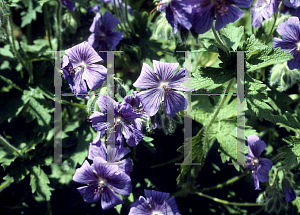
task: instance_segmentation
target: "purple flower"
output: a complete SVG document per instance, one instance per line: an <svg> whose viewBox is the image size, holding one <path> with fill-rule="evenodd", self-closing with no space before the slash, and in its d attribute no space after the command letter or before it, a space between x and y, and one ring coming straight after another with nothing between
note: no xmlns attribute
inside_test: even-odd
<svg viewBox="0 0 300 215"><path fill-rule="evenodd" d="M226 25L230 23L234 22L239 19L243 16L243 12L238 8L247 8L251 6L252 0L186 0L184 1L194 5L193 12L193 25L192 29L195 29L195 33L202 34L208 31L212 27L213 21L216 16L215 30L219 30Z"/></svg>
<svg viewBox="0 0 300 215"><path fill-rule="evenodd" d="M95 63L103 60L91 46L88 42L83 42L65 51L66 55L63 58L62 66L64 75L64 77L68 82L70 86L72 91L76 94L87 94L87 85L92 90L94 90L100 86L101 86L107 75L107 69L103 66Z"/></svg>
<svg viewBox="0 0 300 215"><path fill-rule="evenodd" d="M113 5L114 5L114 0L98 0L101 2L109 3ZM127 9L129 14L132 15L133 15L132 8L128 5L127 4ZM116 4L117 9L118 8L120 7L119 0L115 0ZM122 10L125 11L125 3L122 3L121 6Z"/></svg>
<svg viewBox="0 0 300 215"><path fill-rule="evenodd" d="M161 0L159 4L160 8L159 7L158 11L162 11L165 10L166 14L166 18L171 26L174 28L174 34L176 34L178 30L177 23L184 27L184 28L189 30L192 26L191 19L192 9L191 5L190 5L183 1L174 0L170 0L166 1L167 0Z"/></svg>
<svg viewBox="0 0 300 215"><path fill-rule="evenodd" d="M102 209L104 210L112 208L119 204L123 204L124 203L121 197L115 193L123 195L129 195L132 191L131 179L126 173L118 171L118 165L103 165L103 159L99 157L95 157L91 166L86 160L81 167L77 169L73 177L73 181L83 184L87 184L87 186L79 187L77 189L83 197L84 201L88 203L95 203L100 199L100 195L102 194L101 201Z"/></svg>
<svg viewBox="0 0 300 215"><path fill-rule="evenodd" d="M158 112L160 104L162 100L162 94L164 97L164 105L166 112L170 118L174 117L175 113L185 109L184 101L185 103L184 97L180 94L170 89L181 90L187 90L186 87L180 87L185 81L185 68L181 68L174 74L179 64L177 63L167 63L153 60L153 64L155 72L155 74L149 65L144 63L142 69L141 73L139 77L133 85L134 86L141 89L148 89L148 90L137 92L136 96L141 102L145 111L146 111L147 115L152 116Z"/></svg>
<svg viewBox="0 0 300 215"><path fill-rule="evenodd" d="M87 12L89 13L98 12L100 11L100 8L101 6L97 4L97 6L96 4L93 8L89 7Z"/></svg>
<svg viewBox="0 0 300 215"><path fill-rule="evenodd" d="M177 206L174 196L169 199L168 198L170 194L168 193L151 190L145 190L147 189L144 190L147 200L142 196L139 197L131 206L131 208L128 215L176 215L180 215L180 212Z"/></svg>
<svg viewBox="0 0 300 215"><path fill-rule="evenodd" d="M122 132L129 146L135 146L143 139L143 135L142 130L140 130L138 126L134 122L134 120L142 115L135 112L130 104L126 103L120 104L112 99L112 98L101 95L98 101L98 106L102 112L95 111L90 117L92 122L92 126L95 130L100 131L102 136L105 132L106 128L111 130L115 129L114 135L115 137L115 143L119 143L122 146L124 142ZM110 125L107 121L106 114L111 112L113 110L107 111L107 97L109 101L110 99L111 104L114 104L114 118L115 120L114 125ZM110 139L112 135L109 135L108 139Z"/></svg>
<svg viewBox="0 0 300 215"><path fill-rule="evenodd" d="M66 6L69 10L74 11L76 9L75 2L68 0L61 0L62 4Z"/></svg>
<svg viewBox="0 0 300 215"><path fill-rule="evenodd" d="M296 198L296 194L292 187L291 183L290 182L287 178L284 177L282 180L282 188L285 196L285 200L288 202L294 201Z"/></svg>
<svg viewBox="0 0 300 215"><path fill-rule="evenodd" d="M101 17L100 13L97 13L91 26L89 30L93 33L89 36L88 41L92 46L94 48L100 47L101 52L102 51L107 51L114 50L119 43L123 38L123 34L119 31L111 31L118 25L119 21L119 20L111 14L109 12L105 12L101 20L100 17ZM106 53L100 53L101 57L106 60Z"/></svg>
<svg viewBox="0 0 300 215"><path fill-rule="evenodd" d="M120 171L124 172L129 175L132 170L133 170L132 161L129 159L124 159L120 161L123 157L131 151L131 150L128 149L124 147L118 146L115 147L114 152L110 150L110 147L107 151L107 149L105 145L101 140L101 135L99 132L95 140L91 143L90 144L89 150L88 159L92 160L97 157L100 157L103 161L103 163L116 163L119 169L117 170ZM110 160L112 161L108 161L108 157Z"/></svg>
<svg viewBox="0 0 300 215"><path fill-rule="evenodd" d="M285 3L283 4L289 7L293 7L296 8L300 6L300 4L299 0L286 0L282 3Z"/></svg>
<svg viewBox="0 0 300 215"><path fill-rule="evenodd" d="M279 47L282 49L284 49L294 57L294 59L288 60L287 64L290 70L296 69L300 68L300 27L299 18L297 17L290 17L286 22L279 24L277 30L278 32L285 40L280 39L275 37L274 40L273 44L273 48L275 48Z"/></svg>
<svg viewBox="0 0 300 215"><path fill-rule="evenodd" d="M251 9L252 21L252 26L255 27L260 27L262 23L263 19L269 20L272 14L273 14L277 11L278 5L279 2L276 0L257 0L257 1Z"/></svg>
<svg viewBox="0 0 300 215"><path fill-rule="evenodd" d="M254 135L252 135L247 138L248 146L247 167L247 168L251 170L252 170L252 175L255 186L255 190L261 190L259 186L259 181L264 183L268 181L269 179L269 172L272 167L272 161L268 159L264 158L259 158L259 157L266 147L266 145L264 141L260 140L258 136Z"/></svg>

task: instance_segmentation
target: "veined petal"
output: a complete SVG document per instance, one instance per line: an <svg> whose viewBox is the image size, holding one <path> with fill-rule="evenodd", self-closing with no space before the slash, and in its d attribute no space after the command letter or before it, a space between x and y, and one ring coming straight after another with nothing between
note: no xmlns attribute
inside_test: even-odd
<svg viewBox="0 0 300 215"><path fill-rule="evenodd" d="M93 64L86 67L84 72L85 72L86 81L88 85L88 87L92 90L94 90L103 84L103 83L106 78L107 74L107 70L104 66L96 64Z"/></svg>
<svg viewBox="0 0 300 215"><path fill-rule="evenodd" d="M199 34L202 34L206 32L211 29L213 23L214 17L214 13L215 9L212 3L207 5L202 7L198 7L194 9L193 20L193 27L191 28L195 29L195 32Z"/></svg>
<svg viewBox="0 0 300 215"><path fill-rule="evenodd" d="M243 8L249 8L251 6L252 2L252 0L241 0L243 1L239 0L233 0L234 3L232 3L238 7Z"/></svg>
<svg viewBox="0 0 300 215"><path fill-rule="evenodd" d="M191 90L191 88L182 86L185 82L187 82L190 77L189 77L188 73L187 73L185 68L180 68L175 74L168 82L168 87L169 87L176 90L181 90L186 91ZM185 77L186 76L188 77Z"/></svg>
<svg viewBox="0 0 300 215"><path fill-rule="evenodd" d="M174 90L170 90L166 93L164 93L164 104L166 112L170 118L173 118L177 112L178 112L185 109L185 104L184 106L185 101L184 97L180 94L176 92L172 91Z"/></svg>
<svg viewBox="0 0 300 215"><path fill-rule="evenodd" d="M142 104L145 111L146 111L147 115L152 116L156 114L159 108L160 102L161 104L162 90L158 88L154 88L149 90L141 91L136 95L140 100Z"/></svg>
<svg viewBox="0 0 300 215"><path fill-rule="evenodd" d="M105 210L112 208L120 204L122 204L124 203L121 197L115 193L109 188L108 187L104 187L102 192L101 203L102 209Z"/></svg>
<svg viewBox="0 0 300 215"><path fill-rule="evenodd" d="M100 42L100 40L98 36L96 34L92 33L89 37L88 40L87 40L90 45L95 49L99 46Z"/></svg>
<svg viewBox="0 0 300 215"><path fill-rule="evenodd" d="M118 161L119 170L124 172L129 175L129 173L133 171L132 161L129 159L125 159L123 160L119 162Z"/></svg>
<svg viewBox="0 0 300 215"><path fill-rule="evenodd" d="M256 170L252 171L252 177L254 182L255 188L255 190L261 190L261 188L259 186L259 179L258 181Z"/></svg>
<svg viewBox="0 0 300 215"><path fill-rule="evenodd" d="M88 203L93 203L97 202L100 198L100 192L96 193L95 194L95 190L99 189L97 184L92 184L92 185L81 187L77 188L77 189L83 197L84 201Z"/></svg>
<svg viewBox="0 0 300 215"><path fill-rule="evenodd" d="M259 181L263 182L267 182L269 179L269 172L272 167L272 161L266 158L262 158L260 159L259 160L259 164L257 170L257 177Z"/></svg>
<svg viewBox="0 0 300 215"><path fill-rule="evenodd" d="M165 82L171 78L175 72L179 65L179 63L170 63L162 62L154 60L153 59L153 64L154 70L162 82Z"/></svg>
<svg viewBox="0 0 300 215"><path fill-rule="evenodd" d="M95 157L93 160L93 166L96 172L101 178L105 180L109 180L110 178L114 177L115 173L119 170L118 169L117 165L109 165L105 164L108 162L103 162L103 159L99 157Z"/></svg>
<svg viewBox="0 0 300 215"><path fill-rule="evenodd" d="M94 16L93 22L89 30L91 31L89 32L92 32L96 34L100 34L101 33L100 28L100 22L101 14L98 12L97 11L95 18Z"/></svg>
<svg viewBox="0 0 300 215"><path fill-rule="evenodd" d="M88 159L92 160L96 157L102 157L105 161L106 159L106 148L104 143L100 140L100 144L98 145L96 145L92 143L90 143L88 158Z"/></svg>
<svg viewBox="0 0 300 215"><path fill-rule="evenodd" d="M295 43L285 40L280 39L275 37L273 40L273 48L275 48L280 47L282 51L283 49L287 51L285 52L291 52L291 50L296 48L297 50L297 45Z"/></svg>
<svg viewBox="0 0 300 215"><path fill-rule="evenodd" d="M94 129L103 133L107 127L107 122L106 115L100 112L96 111L88 118L91 120L92 124L92 126Z"/></svg>
<svg viewBox="0 0 300 215"><path fill-rule="evenodd" d="M174 17L175 20L183 27L189 30L192 26L191 20L192 6L182 1L171 1L170 4Z"/></svg>
<svg viewBox="0 0 300 215"><path fill-rule="evenodd" d="M110 32L106 37L106 41L107 41L109 45L111 50L114 50L119 43L123 38L123 36L122 32L118 31L112 31L114 32Z"/></svg>
<svg viewBox="0 0 300 215"><path fill-rule="evenodd" d="M148 200L150 204L152 209L155 210L159 210L160 208L168 198L170 194L169 193L161 192L153 190L146 190L146 189L144 190L147 200Z"/></svg>
<svg viewBox="0 0 300 215"><path fill-rule="evenodd" d="M116 26L117 28L117 26L119 22L119 20L110 13L106 11L103 15L102 19L101 30L101 31L106 33L112 31Z"/></svg>
<svg viewBox="0 0 300 215"><path fill-rule="evenodd" d="M98 180L98 179L95 175L93 171L93 169L88 162L88 161L85 160L81 167L77 169L73 177L73 180L76 182L83 184L87 184L91 183L99 181Z"/></svg>
<svg viewBox="0 0 300 215"><path fill-rule="evenodd" d="M219 30L226 25L230 23L232 23L239 19L243 16L243 14L242 10L231 5L228 5L224 4L218 9L217 7L216 12L217 10L215 28L217 31Z"/></svg>
<svg viewBox="0 0 300 215"><path fill-rule="evenodd" d="M131 150L124 147L117 147L116 150L115 158L115 162L118 162L120 160L126 155L130 152L131 152Z"/></svg>
<svg viewBox="0 0 300 215"><path fill-rule="evenodd" d="M130 178L125 172L121 172L119 171L118 173L113 175L107 179L107 182L110 187L116 192L119 194L124 195L129 195L132 191L131 179ZM118 165L116 165L114 166L118 167Z"/></svg>
<svg viewBox="0 0 300 215"><path fill-rule="evenodd" d="M139 77L133 84L133 86L141 89L144 89L156 87L159 85L159 81L155 74L152 70L150 66L148 64L144 63L143 64L140 76Z"/></svg>
<svg viewBox="0 0 300 215"><path fill-rule="evenodd" d="M290 70L297 69L299 69L300 67L300 53L299 51L294 49L294 50L291 51L292 56L293 54L294 59L292 59L287 62L287 64Z"/></svg>
<svg viewBox="0 0 300 215"><path fill-rule="evenodd" d="M87 86L85 81L82 77L83 73L82 71L78 71L78 73L77 71L73 77L73 79L74 87L73 85L74 93L77 94L86 94L87 92Z"/></svg>
<svg viewBox="0 0 300 215"><path fill-rule="evenodd" d="M254 135L252 135L247 138L248 146L248 155L253 158L258 158L264 150L266 147L266 145L264 141L260 140L258 136Z"/></svg>
<svg viewBox="0 0 300 215"><path fill-rule="evenodd" d="M181 215L175 200L175 197L174 196L172 197L171 198L167 200L167 204L169 205L171 209L173 214L176 215Z"/></svg>
<svg viewBox="0 0 300 215"><path fill-rule="evenodd" d="M282 23L278 25L277 32L285 39L289 42L296 43L298 43L300 40L299 36L300 34L300 29L299 18L297 17L290 17L287 21Z"/></svg>
<svg viewBox="0 0 300 215"><path fill-rule="evenodd" d="M128 215L152 215L152 211L148 203L144 197L142 196L141 196L130 206L131 208Z"/></svg>

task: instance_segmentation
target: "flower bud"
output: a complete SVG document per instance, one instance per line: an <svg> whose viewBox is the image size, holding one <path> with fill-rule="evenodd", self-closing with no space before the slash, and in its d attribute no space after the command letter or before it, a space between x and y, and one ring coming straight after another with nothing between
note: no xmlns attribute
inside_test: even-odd
<svg viewBox="0 0 300 215"><path fill-rule="evenodd" d="M166 115L165 114L162 118L162 128L164 132L166 135L170 135L174 133L176 129L176 124L173 119L170 118Z"/></svg>
<svg viewBox="0 0 300 215"><path fill-rule="evenodd" d="M117 88L117 91L119 95L123 98L125 97L127 93L125 88L121 85L119 84Z"/></svg>
<svg viewBox="0 0 300 215"><path fill-rule="evenodd" d="M74 15L74 12L67 10L69 11L65 13L62 18L63 22L68 30L73 34L77 32L76 31L78 27L78 25Z"/></svg>
<svg viewBox="0 0 300 215"><path fill-rule="evenodd" d="M92 115L95 110L95 106L96 100L97 100L95 95L94 95L88 100L87 105L87 110L86 108L88 115Z"/></svg>
<svg viewBox="0 0 300 215"><path fill-rule="evenodd" d="M168 22L165 15L165 12L162 12L159 18L156 23L155 33L153 34L158 38L156 39L164 38L166 40L172 39L174 36L173 29L171 25Z"/></svg>

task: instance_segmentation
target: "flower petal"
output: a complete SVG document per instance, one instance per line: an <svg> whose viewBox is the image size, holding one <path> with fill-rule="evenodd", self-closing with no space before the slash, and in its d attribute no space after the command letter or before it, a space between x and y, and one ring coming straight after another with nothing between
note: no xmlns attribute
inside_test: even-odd
<svg viewBox="0 0 300 215"><path fill-rule="evenodd" d="M115 193L109 188L108 187L104 187L102 191L101 204L103 210L111 209L112 208L120 204L122 204L124 203L121 197Z"/></svg>
<svg viewBox="0 0 300 215"><path fill-rule="evenodd" d="M153 64L154 70L162 82L165 82L171 78L175 72L179 65L179 63L170 63L162 62L154 60L153 59Z"/></svg>
<svg viewBox="0 0 300 215"><path fill-rule="evenodd" d="M95 49L99 46L100 42L99 38L96 34L92 33L89 37L88 40L87 40L90 45Z"/></svg>
<svg viewBox="0 0 300 215"><path fill-rule="evenodd" d="M83 73L82 70L77 72L76 72L74 76L73 75L73 80L74 86L73 84L74 93L77 94L86 94L87 92L87 86L85 80L84 81L82 77Z"/></svg>
<svg viewBox="0 0 300 215"><path fill-rule="evenodd" d="M251 6L252 2L252 0L242 0L244 1L238 0L233 0L234 3L232 3L238 7L243 8L249 8Z"/></svg>
<svg viewBox="0 0 300 215"><path fill-rule="evenodd" d="M284 190L285 200L288 202L294 201L296 198L296 194L294 190L290 187L288 192L285 188Z"/></svg>
<svg viewBox="0 0 300 215"><path fill-rule="evenodd" d="M169 193L161 192L153 190L146 190L146 189L144 190L147 200L148 200L150 204L152 209L155 210L159 210L160 208L168 198L170 194Z"/></svg>
<svg viewBox="0 0 300 215"><path fill-rule="evenodd" d="M257 170L257 177L260 182L264 182L263 183L268 181L269 179L269 172L272 167L272 161L266 158L263 158L259 159L259 164Z"/></svg>
<svg viewBox="0 0 300 215"><path fill-rule="evenodd" d="M107 179L107 182L110 187L116 192L119 194L124 195L129 195L132 191L131 179L130 178L125 172L122 172L118 171L118 173L113 175ZM118 167L118 165L114 165L117 167Z"/></svg>
<svg viewBox="0 0 300 215"><path fill-rule="evenodd" d="M97 145L93 143L90 143L88 158L88 159L92 160L96 157L101 157L106 160L106 149L105 145L101 140L101 138Z"/></svg>
<svg viewBox="0 0 300 215"><path fill-rule="evenodd" d="M130 206L131 208L128 215L152 215L152 210L149 205L145 198L142 196L141 196Z"/></svg>
<svg viewBox="0 0 300 215"><path fill-rule="evenodd" d="M152 70L150 66L148 64L144 63L143 64L140 76L139 77L133 84L133 86L141 89L144 89L156 87L159 85L159 81L155 74Z"/></svg>
<svg viewBox="0 0 300 215"><path fill-rule="evenodd" d="M93 203L97 202L100 198L100 192L96 193L95 194L95 190L99 189L97 184L92 184L92 185L81 187L77 188L77 189L83 197L84 201L88 203Z"/></svg>
<svg viewBox="0 0 300 215"><path fill-rule="evenodd" d="M215 9L213 4L207 4L209 5L198 7L197 6L194 10L193 19L193 25L192 29L195 29L195 32L199 34L202 34L206 32L211 29L213 23L214 17L214 13Z"/></svg>
<svg viewBox="0 0 300 215"><path fill-rule="evenodd" d="M258 181L256 170L255 170L253 171L252 172L252 176L255 187L255 190L261 190L261 188L259 186L259 179Z"/></svg>
<svg viewBox="0 0 300 215"><path fill-rule="evenodd" d="M75 175L74 173L73 179L74 181L83 184L87 184L95 182L99 181L98 180L98 179L95 175L93 171L93 169L89 163L85 160L81 167L77 169L76 170Z"/></svg>
<svg viewBox="0 0 300 215"><path fill-rule="evenodd" d="M290 17L287 21L282 23L278 25L277 32L285 39L289 42L291 42L296 43L300 41L299 37L300 33L300 29L299 18L297 17Z"/></svg>
<svg viewBox="0 0 300 215"><path fill-rule="evenodd" d="M264 141L260 140L258 136L254 135L252 135L247 138L248 146L248 155L253 158L258 158L264 150L266 147L266 145Z"/></svg>
<svg viewBox="0 0 300 215"><path fill-rule="evenodd" d="M110 13L106 11L103 15L102 19L101 30L101 31L106 33L111 32L116 26L117 28L117 26L119 22L119 20Z"/></svg>
<svg viewBox="0 0 300 215"><path fill-rule="evenodd" d="M142 91L141 91L136 95L140 100L142 104L145 111L146 111L147 115L152 116L156 114L159 108L160 102L161 104L162 90L157 88L156 88L148 90Z"/></svg>
<svg viewBox="0 0 300 215"><path fill-rule="evenodd" d="M123 36L122 32L118 31L112 31L114 32L110 32L107 36L106 34L106 40L108 43L110 47L110 50L114 50L119 43L123 38Z"/></svg>
<svg viewBox="0 0 300 215"><path fill-rule="evenodd" d="M184 72L187 70L184 68L180 68L175 74L168 82L168 87L169 87L176 90L181 90L186 91L191 90L191 88L182 86L183 84L187 82L190 77L189 76L187 72ZM188 77L185 77L186 76Z"/></svg>
<svg viewBox="0 0 300 215"><path fill-rule="evenodd" d="M109 180L110 178L114 177L115 174L118 170L118 166L116 165L108 165L107 162L103 162L103 158L97 157L96 156L93 160L93 164L92 165L94 168L96 172L101 178L105 180Z"/></svg>
<svg viewBox="0 0 300 215"><path fill-rule="evenodd" d="M171 207L172 213L176 215L181 215L175 200L175 197L174 196L172 197L171 198L167 200L167 204Z"/></svg>
<svg viewBox="0 0 300 215"><path fill-rule="evenodd" d="M131 150L124 147L117 147L116 150L115 158L115 162L117 162L130 152L131 152Z"/></svg>
<svg viewBox="0 0 300 215"><path fill-rule="evenodd" d="M178 112L185 109L185 101L184 97L180 94L171 90L170 90L166 93L164 93L164 104L166 112L170 118L173 118L177 112Z"/></svg>
<svg viewBox="0 0 300 215"><path fill-rule="evenodd" d="M291 51L292 56L293 54L294 59L288 60L287 64L290 70L297 69L299 69L300 67L300 53L299 51L294 49L294 50Z"/></svg>
<svg viewBox="0 0 300 215"><path fill-rule="evenodd" d="M107 129L107 122L106 115L100 112L96 111L88 118L90 119L92 123L92 127L96 130L101 132L102 133L101 137L105 132L106 127Z"/></svg>
<svg viewBox="0 0 300 215"><path fill-rule="evenodd" d="M104 66L96 64L93 64L86 67L84 72L85 72L86 81L88 85L88 87L92 90L94 90L103 84L103 83L106 78L107 74L107 70Z"/></svg>
<svg viewBox="0 0 300 215"><path fill-rule="evenodd" d="M89 30L91 31L89 32L92 32L96 34L100 34L101 33L100 28L100 21L99 23L101 16L102 15L98 12L97 11L95 18L94 16L93 22Z"/></svg>
<svg viewBox="0 0 300 215"><path fill-rule="evenodd" d="M224 27L226 25L230 23L232 23L239 19L243 16L243 11L231 5L225 4L223 5L222 5L220 9L216 9L216 19L215 28L217 31ZM225 10L227 10L226 12L222 12Z"/></svg>

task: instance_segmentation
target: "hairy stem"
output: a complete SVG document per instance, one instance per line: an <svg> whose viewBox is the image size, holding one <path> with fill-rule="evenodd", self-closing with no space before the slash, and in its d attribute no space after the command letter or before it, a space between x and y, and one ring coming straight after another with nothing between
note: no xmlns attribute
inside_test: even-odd
<svg viewBox="0 0 300 215"><path fill-rule="evenodd" d="M2 144L4 146L8 148L20 156L23 157L23 154L19 151L21 150L19 150L13 146L1 135L0 136L0 141Z"/></svg>
<svg viewBox="0 0 300 215"><path fill-rule="evenodd" d="M224 186L232 183L239 180L240 179L245 176L249 174L250 172L251 174L251 171L248 171L244 172L244 173L229 180L225 182L212 187L202 189L201 191L200 189L200 192L212 190L217 189L224 187Z"/></svg>
<svg viewBox="0 0 300 215"><path fill-rule="evenodd" d="M250 203L243 203L231 202L224 200L220 199L204 194L200 192L195 192L193 193L203 197L213 200L213 201L227 205L243 206L263 206L266 204Z"/></svg>
<svg viewBox="0 0 300 215"><path fill-rule="evenodd" d="M212 118L207 126L205 130L205 134L204 143L203 150L204 148L202 155L201 153L200 161L202 164L204 156L206 154L206 150L208 146L208 132L210 128L214 122L223 105L225 101L226 97L224 94L223 97L214 114ZM234 77L229 83L226 89L225 94L229 94L228 93L230 89L233 84L234 80Z"/></svg>
<svg viewBox="0 0 300 215"><path fill-rule="evenodd" d="M61 31L61 2L60 0L56 0L57 4L56 13L56 35L58 43L57 50L58 51L60 51L62 46Z"/></svg>
<svg viewBox="0 0 300 215"><path fill-rule="evenodd" d="M277 20L280 9L283 2L283 0L282 0L278 6L278 8L274 15L274 22L270 31L269 35L268 35L266 40L265 43L266 44L267 44L271 36L275 25Z"/></svg>
<svg viewBox="0 0 300 215"><path fill-rule="evenodd" d="M44 16L46 27L47 36L50 49L53 50L51 42L51 37L50 39L51 34L49 21L48 10L47 3L44 3L43 8L44 6Z"/></svg>
<svg viewBox="0 0 300 215"><path fill-rule="evenodd" d="M224 44L218 34L216 30L215 29L214 25L212 25L212 31L217 41L221 47L227 54L228 56L229 54L228 49Z"/></svg>
<svg viewBox="0 0 300 215"><path fill-rule="evenodd" d="M127 7L128 3L128 0L125 0L125 14L126 20L132 32L134 32L134 30L130 22L129 23L128 15L128 11Z"/></svg>

